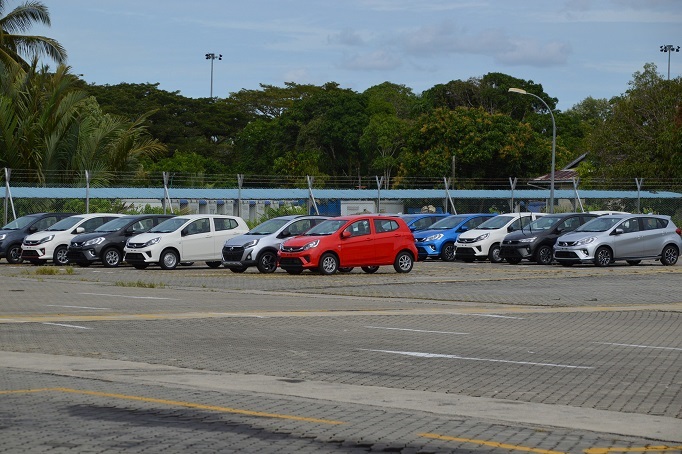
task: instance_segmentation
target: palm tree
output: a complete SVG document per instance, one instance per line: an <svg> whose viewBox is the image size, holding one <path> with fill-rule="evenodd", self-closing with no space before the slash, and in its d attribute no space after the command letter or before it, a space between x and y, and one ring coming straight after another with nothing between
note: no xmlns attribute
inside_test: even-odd
<svg viewBox="0 0 682 454"><path fill-rule="evenodd" d="M6 0L0 0L0 62L6 65L19 64L26 69L29 65L24 57L34 58L40 56L46 56L60 64L64 63L67 57L66 50L55 40L51 38L26 34L34 23L39 23L50 26L50 19L48 9L44 4L38 1L27 1L5 15L5 11L7 7Z"/></svg>

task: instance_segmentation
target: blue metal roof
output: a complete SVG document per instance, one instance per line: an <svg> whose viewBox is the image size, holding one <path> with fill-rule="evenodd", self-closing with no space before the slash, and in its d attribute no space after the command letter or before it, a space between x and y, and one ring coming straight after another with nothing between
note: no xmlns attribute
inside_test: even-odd
<svg viewBox="0 0 682 454"><path fill-rule="evenodd" d="M438 199L447 197L444 189L394 189L381 191L366 189L313 189L315 199L372 200L379 196L383 199ZM663 191L642 191L604 190L578 190L581 199L612 199L616 198L631 199L641 198L646 199L673 199L682 198L682 193ZM93 199L164 199L164 188L90 188L89 197ZM42 198L77 199L86 197L86 188L32 187L14 187L9 189L13 198ZM239 190L235 188L221 189L203 189L169 188L170 199L229 200L239 199ZM240 198L251 200L280 200L307 199L309 195L308 189L300 189L242 188ZM513 192L509 189L499 189L497 190L449 190L450 196L454 199L510 199ZM549 199L549 190L532 189L513 190L514 199ZM555 199L575 199L574 190L555 190ZM0 197L5 198L5 187L0 187Z"/></svg>

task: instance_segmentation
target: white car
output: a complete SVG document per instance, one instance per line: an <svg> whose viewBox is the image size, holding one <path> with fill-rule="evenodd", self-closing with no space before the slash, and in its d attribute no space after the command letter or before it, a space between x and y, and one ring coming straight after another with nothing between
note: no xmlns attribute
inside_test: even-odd
<svg viewBox="0 0 682 454"><path fill-rule="evenodd" d="M129 239L124 249L125 255L123 260L138 269L143 269L152 264L159 264L161 268L167 270L176 268L178 264L187 262L204 261L209 267L216 268L222 264L222 250L224 242L233 237L246 233L249 229L246 223L242 218L234 216L203 214L183 215L166 220L154 227L147 232L133 237Z"/></svg>
<svg viewBox="0 0 682 454"><path fill-rule="evenodd" d="M61 220L45 230L26 236L22 243L21 258L35 265L43 264L50 260L61 266L68 264L67 249L72 238L81 233L90 233L103 224L123 215L110 213L91 213L71 216Z"/></svg>
<svg viewBox="0 0 682 454"><path fill-rule="evenodd" d="M500 245L505 236L510 232L521 229L545 213L525 212L522 213L513 213L501 214L489 219L474 229L465 232L460 234L455 244L455 259L470 262L488 259L494 263L498 263L502 261L499 256Z"/></svg>

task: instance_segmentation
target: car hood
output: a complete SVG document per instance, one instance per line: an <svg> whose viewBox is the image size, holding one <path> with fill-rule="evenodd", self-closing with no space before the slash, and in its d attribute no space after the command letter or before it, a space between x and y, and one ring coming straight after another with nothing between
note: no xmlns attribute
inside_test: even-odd
<svg viewBox="0 0 682 454"><path fill-rule="evenodd" d="M22 234L26 233L22 230L4 230L0 229L0 235L6 234L8 235L12 235Z"/></svg>
<svg viewBox="0 0 682 454"><path fill-rule="evenodd" d="M103 237L107 237L117 232L90 232L92 233L87 233L79 234L72 238L72 242L82 242L87 241L94 238Z"/></svg>
<svg viewBox="0 0 682 454"><path fill-rule="evenodd" d="M544 236L553 230L537 230L531 231L527 228L523 230L519 230L512 232L508 233L504 238L506 240L520 240L526 238L538 236Z"/></svg>
<svg viewBox="0 0 682 454"><path fill-rule="evenodd" d="M486 233L497 233L502 230L506 230L506 227L502 227L495 229L475 229L469 230L460 234L458 238L465 239L472 239L477 237Z"/></svg>
<svg viewBox="0 0 682 454"><path fill-rule="evenodd" d="M74 236L70 232L70 230L64 231L42 231L31 234L25 237L25 240L32 241L36 241L51 235L55 235L57 237L70 236Z"/></svg>
<svg viewBox="0 0 682 454"><path fill-rule="evenodd" d="M260 240L261 239L267 237L273 234L261 235L257 235L251 234L247 235L243 234L226 240L225 245L234 246L240 246L256 239Z"/></svg>
<svg viewBox="0 0 682 454"><path fill-rule="evenodd" d="M608 235L608 231L604 232L589 232L571 232L560 236L559 239L562 241L568 241L570 242L579 240L584 238L595 237L602 237Z"/></svg>
<svg viewBox="0 0 682 454"><path fill-rule="evenodd" d="M138 243L144 243L154 238L158 237L162 237L178 232L176 231L174 232L165 233L157 232L153 232L142 233L131 237L131 242Z"/></svg>
<svg viewBox="0 0 682 454"><path fill-rule="evenodd" d="M303 246L310 242L317 240L323 240L329 237L335 235L339 235L336 233L329 235L316 235L306 236L308 235L294 237L287 240L283 243L289 246L297 247L299 246Z"/></svg>
<svg viewBox="0 0 682 454"><path fill-rule="evenodd" d="M456 227L451 229L431 229L414 231L413 234L415 238L425 238L437 234L442 234L448 237L454 237L458 236L456 232Z"/></svg>

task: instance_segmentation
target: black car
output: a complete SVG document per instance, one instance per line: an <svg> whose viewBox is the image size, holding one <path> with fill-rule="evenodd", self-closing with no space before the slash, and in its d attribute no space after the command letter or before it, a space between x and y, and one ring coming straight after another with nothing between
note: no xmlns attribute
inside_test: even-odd
<svg viewBox="0 0 682 454"><path fill-rule="evenodd" d="M88 266L95 262L101 262L106 267L117 267L120 263L123 256L123 249L128 239L132 236L146 232L153 227L167 219L174 217L174 215L146 214L144 215L130 215L117 218L98 227L94 232L77 235L72 239L67 251L67 258L70 263L75 263L81 266Z"/></svg>
<svg viewBox="0 0 682 454"><path fill-rule="evenodd" d="M0 258L5 258L9 263L14 264L21 263L21 245L25 237L29 235L46 229L61 220L74 215L75 213L36 213L23 216L9 223L0 229Z"/></svg>
<svg viewBox="0 0 682 454"><path fill-rule="evenodd" d="M557 239L561 235L572 231L581 225L598 216L597 214L583 213L562 213L560 214L550 214L539 218L519 230L512 232L505 236L500 248L500 258L511 264L518 264L524 259L547 265L553 261L553 247Z"/></svg>

